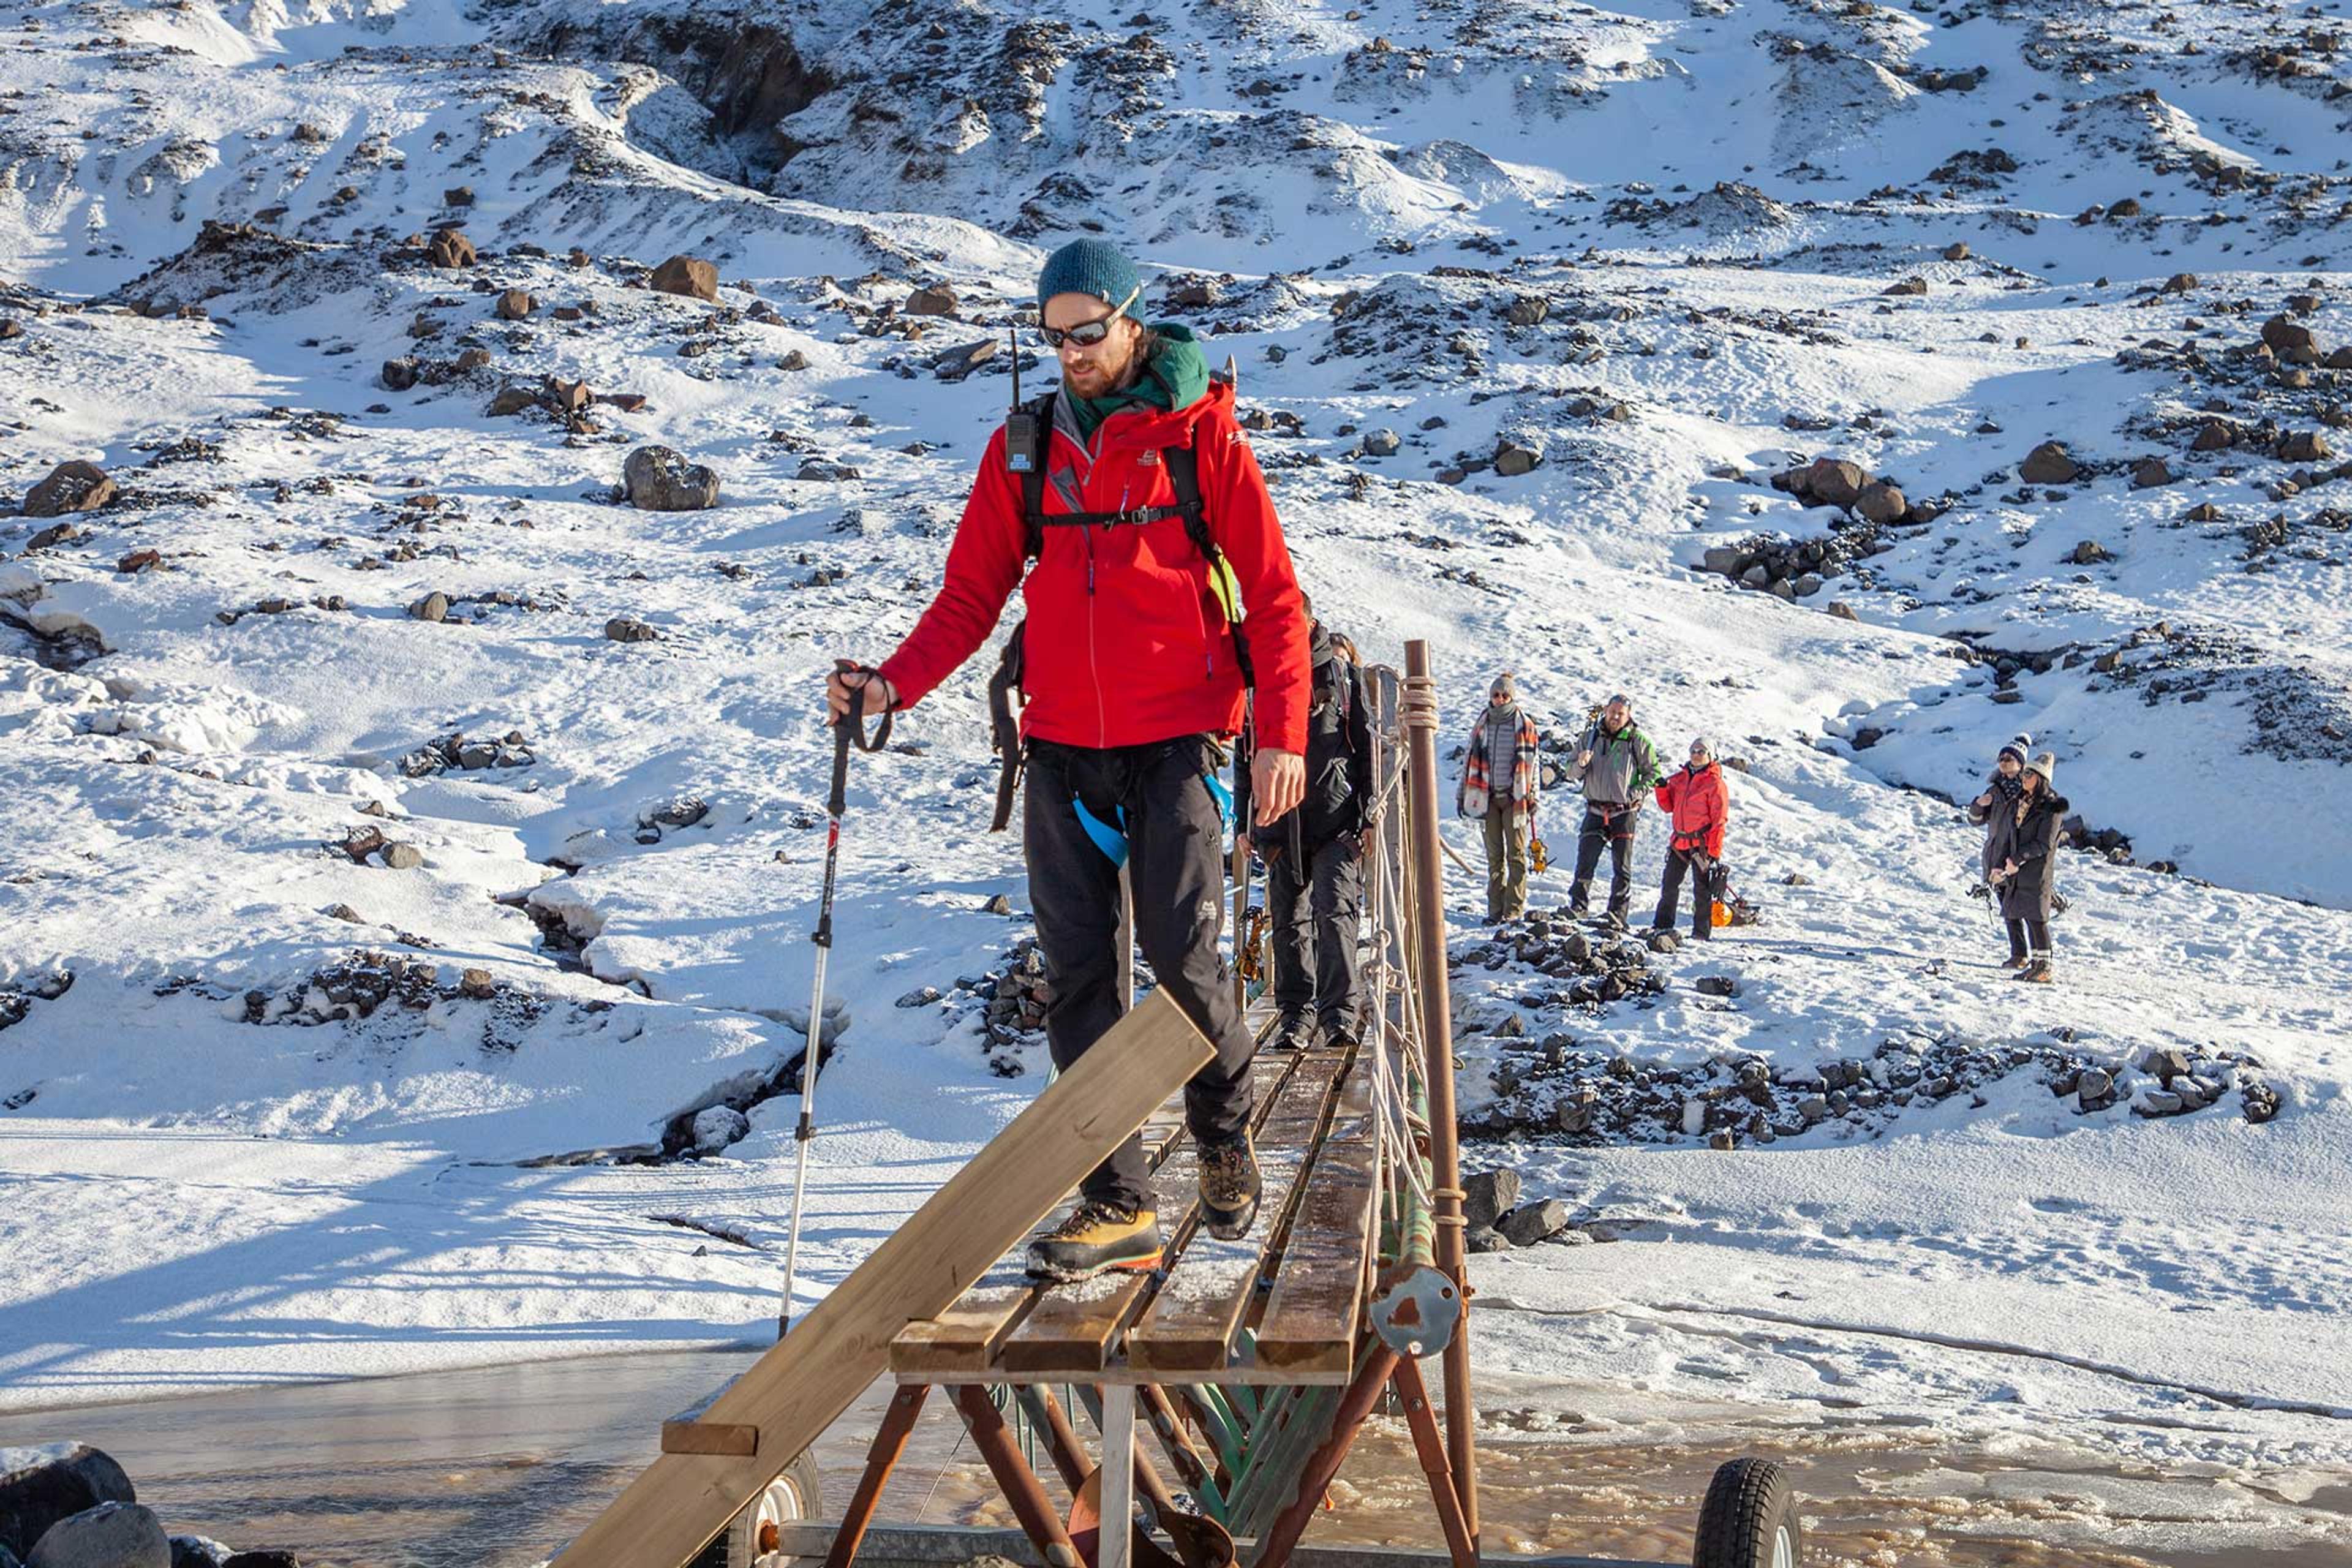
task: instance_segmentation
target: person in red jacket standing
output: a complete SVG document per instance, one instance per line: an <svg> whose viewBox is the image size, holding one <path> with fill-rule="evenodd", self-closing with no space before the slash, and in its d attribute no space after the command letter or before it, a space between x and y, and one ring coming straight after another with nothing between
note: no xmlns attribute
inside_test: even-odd
<svg viewBox="0 0 2352 1568"><path fill-rule="evenodd" d="M1308 625L1285 541L1261 472L1234 417L1231 387L1213 384L1190 330L1139 318L1139 276L1112 244L1082 238L1048 258L1037 290L1045 341L1058 353L1063 379L1031 447L1013 448L1004 427L990 442L946 561L943 584L908 637L876 670L845 665L827 683L833 720L913 706L982 646L1016 584L1024 597L1022 736L1028 756L1024 825L1033 908L1054 998L1046 1025L1054 1061L1066 1068L1110 1028L1122 1006L1116 944L1121 863L1129 869L1137 943L1163 986L1216 1047L1217 1058L1186 1086L1187 1121L1196 1141L1202 1220L1218 1237L1245 1236L1255 1217L1261 1184L1249 1137L1252 1047L1218 946L1223 907L1222 769L1244 717L1244 665L1255 677L1253 815L1264 827L1300 804L1309 699ZM1059 1281L1159 1264L1162 1248L1139 1138L1130 1138L1083 1183L1077 1210L1029 1250L1032 1273Z"/></svg>
<svg viewBox="0 0 2352 1568"><path fill-rule="evenodd" d="M1673 835L1664 872L1661 899L1653 921L1653 931L1671 930L1685 873L1692 875L1694 940L1710 939L1727 808L1727 789L1721 769L1703 739L1693 741L1686 765L1654 787L1659 806L1671 814Z"/></svg>

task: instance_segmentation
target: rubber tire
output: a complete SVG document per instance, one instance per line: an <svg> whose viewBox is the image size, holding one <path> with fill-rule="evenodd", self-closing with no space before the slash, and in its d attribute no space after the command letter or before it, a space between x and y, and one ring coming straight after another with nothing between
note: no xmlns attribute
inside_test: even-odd
<svg viewBox="0 0 2352 1568"><path fill-rule="evenodd" d="M1785 1531L1789 1548L1784 1568L1795 1568L1801 1560L1803 1542L1797 1496L1781 1465L1761 1458L1745 1458L1724 1463L1716 1472L1702 1507L1692 1562L1694 1568L1775 1568L1775 1536Z"/></svg>
<svg viewBox="0 0 2352 1568"><path fill-rule="evenodd" d="M823 1494L820 1476L813 1455L805 1451L793 1460L776 1480L762 1489L761 1498L738 1514L726 1530L696 1558L692 1568L753 1568L759 1560L758 1542L762 1507L772 1498L789 1499L789 1519L812 1520L823 1518Z"/></svg>

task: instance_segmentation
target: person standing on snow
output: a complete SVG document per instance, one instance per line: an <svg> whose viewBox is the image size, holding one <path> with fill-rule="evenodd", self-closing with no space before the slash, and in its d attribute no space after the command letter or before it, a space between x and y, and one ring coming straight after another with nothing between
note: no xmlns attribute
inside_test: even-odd
<svg viewBox="0 0 2352 1568"><path fill-rule="evenodd" d="M1279 1014L1269 1048L1297 1049L1307 1046L1310 1021L1327 1048L1351 1043L1358 1025L1358 961L1362 904L1362 854L1372 787L1370 718L1357 666L1318 620L1310 622L1311 696L1307 744L1307 791L1303 804L1276 823L1251 835L1266 859L1273 953L1273 991Z"/></svg>
<svg viewBox="0 0 2352 1568"><path fill-rule="evenodd" d="M1128 868L1137 943L1164 988L1215 1046L1216 1057L1185 1088L1204 1224L1219 1238L1244 1236L1255 1219L1262 1184L1249 1138L1252 1047L1219 949L1224 882L1220 772L1244 717L1245 670L1254 670L1255 749L1250 779L1258 826L1271 825L1302 799L1308 704L1307 622L1285 541L1260 469L1234 419L1231 387L1212 384L1201 348L1186 327L1141 321L1138 271L1111 243L1082 238L1052 254L1037 285L1043 338L1058 354L1063 381L1046 403L1015 413L991 440L946 559L944 583L909 635L877 670L844 664L826 685L833 720L913 706L982 646L1016 584L1024 600L1022 738L1028 754L1024 842L1039 939L1055 999L1046 1022L1054 1062L1073 1065L1119 1017L1119 868ZM1031 1272L1055 1281L1158 1266L1163 1254L1139 1137L1131 1137L1083 1182L1076 1211L1029 1249Z"/></svg>
<svg viewBox="0 0 2352 1568"><path fill-rule="evenodd" d="M1720 865L1727 811L1727 784L1705 739L1693 740L1685 766L1658 784L1654 793L1661 808L1670 814L1673 836L1664 870L1661 895L1652 925L1654 931L1671 930L1685 871L1692 877L1693 940L1705 941L1711 937L1714 904L1720 881Z"/></svg>
<svg viewBox="0 0 2352 1568"><path fill-rule="evenodd" d="M2011 813L2022 790L2021 774L2032 752L2031 735L2021 732L2002 747L1998 755L1995 770L1982 792L1969 803L1966 812L1971 823L1984 826L1988 832L1981 852L1981 869L1988 880L2006 858L2008 838L2013 833L2014 822Z"/></svg>
<svg viewBox="0 0 2352 1568"><path fill-rule="evenodd" d="M1626 923L1632 891L1632 857L1643 795L1660 782L1660 769L1654 743L1633 724L1631 697L1622 693L1612 697L1578 743L1573 771L1587 797L1570 900L1570 915L1580 918L1587 913L1591 882L1605 844L1611 855L1612 874L1608 907L1609 920L1621 928Z"/></svg>
<svg viewBox="0 0 2352 1568"><path fill-rule="evenodd" d="M2048 923L2055 894L2056 855L2069 803L2053 792L2055 756L2047 751L2034 757L2021 772L2019 799L1999 814L2007 818L2010 829L2001 863L1990 879L1998 890L2012 951L2010 967L2019 970L2015 979L2036 984L2054 984Z"/></svg>
<svg viewBox="0 0 2352 1568"><path fill-rule="evenodd" d="M1538 731L1517 701L1515 676L1507 671L1496 676L1490 688L1490 702L1471 732L1457 795L1457 815L1483 821L1488 870L1486 919L1491 924L1517 918L1525 912L1528 894L1528 843L1538 796Z"/></svg>

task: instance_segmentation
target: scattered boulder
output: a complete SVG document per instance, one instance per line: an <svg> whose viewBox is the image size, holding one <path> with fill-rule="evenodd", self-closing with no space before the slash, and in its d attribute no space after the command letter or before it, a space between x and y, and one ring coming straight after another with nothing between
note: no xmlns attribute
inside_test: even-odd
<svg viewBox="0 0 2352 1568"><path fill-rule="evenodd" d="M637 618L626 616L615 616L607 620L603 632L608 640L625 643L642 643L660 640L660 634L657 629Z"/></svg>
<svg viewBox="0 0 2352 1568"><path fill-rule="evenodd" d="M380 381L385 388L394 391L404 391L413 388L419 380L421 367L418 360L413 356L403 356L383 362L380 370Z"/></svg>
<svg viewBox="0 0 2352 1568"><path fill-rule="evenodd" d="M2131 484L2134 489L2157 488L2173 483L2175 477L2162 458L2148 458L2136 465L2131 475Z"/></svg>
<svg viewBox="0 0 2352 1568"><path fill-rule="evenodd" d="M382 852L382 861L387 868L396 870L410 870L422 868L425 858L423 853L416 846L403 842L393 842L385 845Z"/></svg>
<svg viewBox="0 0 2352 1568"><path fill-rule="evenodd" d="M102 468L88 461L75 460L59 464L26 493L22 503L22 514L31 517L50 517L97 510L114 499L118 489Z"/></svg>
<svg viewBox="0 0 2352 1568"><path fill-rule="evenodd" d="M432 267L446 269L457 269L473 266L477 259L476 247L461 231L454 227L441 229L436 233L426 247L426 259Z"/></svg>
<svg viewBox="0 0 2352 1568"><path fill-rule="evenodd" d="M1943 259L1953 262L1962 261L1969 258L1971 254L1969 245L1964 241L1956 241L1946 247L1941 253Z"/></svg>
<svg viewBox="0 0 2352 1568"><path fill-rule="evenodd" d="M693 1147L698 1153L714 1154L745 1137L750 1130L749 1120L740 1111L722 1104L706 1108L696 1114L692 1122Z"/></svg>
<svg viewBox="0 0 2352 1568"><path fill-rule="evenodd" d="M2200 453L2226 449L2233 446L2240 438L2240 433L2235 426L2225 420L2210 420L2201 425L2191 444L2191 451Z"/></svg>
<svg viewBox="0 0 2352 1568"><path fill-rule="evenodd" d="M1519 327L1531 327L1541 323L1549 315L1549 300L1540 294L1518 294L1512 297L1506 309L1506 318L1509 325Z"/></svg>
<svg viewBox="0 0 2352 1568"><path fill-rule="evenodd" d="M517 289L501 291L495 304L496 312L501 318L510 321L520 321L530 315L536 308L536 300L528 291Z"/></svg>
<svg viewBox="0 0 2352 1568"><path fill-rule="evenodd" d="M2055 485L2070 483L2079 476L2081 470L2067 451L2063 444L2053 440L2044 442L2034 447L2019 466L2018 474L2022 482L2039 485Z"/></svg>
<svg viewBox="0 0 2352 1568"><path fill-rule="evenodd" d="M2280 438L2273 450L2277 459L2291 462L2311 462L2325 461L2332 456L2332 447L2321 431L2306 430L2288 433Z"/></svg>
<svg viewBox="0 0 2352 1568"><path fill-rule="evenodd" d="M901 307L901 315L921 317L955 317L960 310L959 296L951 286L942 283L917 289L908 295Z"/></svg>
<svg viewBox="0 0 2352 1568"><path fill-rule="evenodd" d="M719 487L718 475L707 466L688 464L677 452L665 447L650 446L634 450L625 463L624 483L629 501L640 510L672 511L706 509L718 503Z"/></svg>
<svg viewBox="0 0 2352 1568"><path fill-rule="evenodd" d="M1471 1174L1464 1180L1463 1212L1466 1222L1472 1228L1496 1226L1502 1215L1517 1206L1523 1184L1517 1171L1505 1168Z"/></svg>
<svg viewBox="0 0 2352 1568"><path fill-rule="evenodd" d="M1394 456L1401 448L1401 437L1393 429L1382 428L1369 433L1362 438L1361 447L1365 455L1372 457Z"/></svg>
<svg viewBox="0 0 2352 1568"><path fill-rule="evenodd" d="M26 1568L171 1568L170 1539L153 1512L137 1503L110 1501L58 1521L46 1531L26 1560Z"/></svg>
<svg viewBox="0 0 2352 1568"><path fill-rule="evenodd" d="M1469 1254L1485 1254L1509 1250L1511 1244L1501 1233L1491 1226L1470 1226L1465 1228L1465 1247Z"/></svg>
<svg viewBox="0 0 2352 1568"><path fill-rule="evenodd" d="M1865 486L1855 500L1853 510L1868 521L1883 526L1899 521L1909 510L1907 500L1900 489L1889 482L1880 480Z"/></svg>
<svg viewBox="0 0 2352 1568"><path fill-rule="evenodd" d="M1498 442L1493 459L1495 472L1503 477L1519 477L1530 471L1540 463L1540 454L1506 439Z"/></svg>
<svg viewBox="0 0 2352 1568"><path fill-rule="evenodd" d="M485 410L488 416L493 417L506 417L517 416L541 405L540 394L534 389L518 385L509 385L499 389Z"/></svg>
<svg viewBox="0 0 2352 1568"><path fill-rule="evenodd" d="M2316 340L2310 327L2281 313L2265 321L2262 329L2261 340L2283 363L2315 363L2318 356Z"/></svg>
<svg viewBox="0 0 2352 1568"><path fill-rule="evenodd" d="M2088 565L2104 563L2113 559L2113 554L2095 540L2087 539L2081 541L2066 559L2071 564Z"/></svg>
<svg viewBox="0 0 2352 1568"><path fill-rule="evenodd" d="M1853 508L1870 481L1869 476L1861 466L1849 460L1824 458L1817 459L1802 472L1801 492L1816 502L1841 508Z"/></svg>
<svg viewBox="0 0 2352 1568"><path fill-rule="evenodd" d="M103 1451L79 1442L63 1442L35 1447L0 1447L0 1549L25 1554L58 1521L107 1503L132 1503L137 1500L134 1488L121 1466Z"/></svg>
<svg viewBox="0 0 2352 1568"><path fill-rule="evenodd" d="M1567 1204L1558 1199L1546 1199L1517 1207L1503 1216L1497 1228L1517 1247L1537 1245L1567 1227L1573 1213Z"/></svg>
<svg viewBox="0 0 2352 1568"><path fill-rule="evenodd" d="M411 617L432 623L446 622L450 605L449 596L439 591L433 591L408 605L407 613Z"/></svg>
<svg viewBox="0 0 2352 1568"><path fill-rule="evenodd" d="M2171 275L2162 287L2162 292L2168 294L2178 294L2190 292L2199 286L2199 279L2194 273L2181 272Z"/></svg>
<svg viewBox="0 0 2352 1568"><path fill-rule="evenodd" d="M653 270L648 279L649 287L657 291L714 302L718 300L718 272L714 264L702 258L678 255L667 258Z"/></svg>

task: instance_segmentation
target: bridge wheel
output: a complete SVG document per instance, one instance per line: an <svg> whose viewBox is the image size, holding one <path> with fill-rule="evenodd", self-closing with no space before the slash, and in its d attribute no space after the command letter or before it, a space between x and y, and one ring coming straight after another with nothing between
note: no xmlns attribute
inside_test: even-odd
<svg viewBox="0 0 2352 1568"><path fill-rule="evenodd" d="M1692 1568L1798 1568L1802 1550L1802 1531L1794 1491L1782 1467L1767 1459L1745 1458L1727 1462L1717 1470L1702 1507Z"/></svg>

